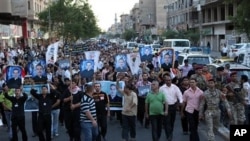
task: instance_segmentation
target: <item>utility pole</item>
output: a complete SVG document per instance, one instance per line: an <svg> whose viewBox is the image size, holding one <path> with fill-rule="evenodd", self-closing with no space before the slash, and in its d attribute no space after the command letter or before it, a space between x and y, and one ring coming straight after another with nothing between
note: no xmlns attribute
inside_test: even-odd
<svg viewBox="0 0 250 141"><path fill-rule="evenodd" d="M51 3L51 0L49 0L48 7L49 7L48 20L49 25L48 29L49 33L48 32L49 36L49 42L51 42L51 11L50 7Z"/></svg>

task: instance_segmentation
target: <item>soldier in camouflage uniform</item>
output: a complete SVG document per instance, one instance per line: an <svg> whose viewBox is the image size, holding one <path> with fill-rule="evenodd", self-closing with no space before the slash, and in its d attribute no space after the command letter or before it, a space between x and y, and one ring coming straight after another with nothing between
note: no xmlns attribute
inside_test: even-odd
<svg viewBox="0 0 250 141"><path fill-rule="evenodd" d="M237 79L237 74L236 72L232 72L230 75L231 81L226 87L227 87L229 91L227 97L227 99L229 103L232 110L232 114L231 124L235 125L239 125L244 124L245 120L246 120L245 113L245 109L244 105L245 99L244 101L245 96L245 92L244 91L241 87L240 84Z"/></svg>
<svg viewBox="0 0 250 141"><path fill-rule="evenodd" d="M199 113L199 118L201 119L205 118L206 123L208 128L208 141L215 141L215 136L213 130L214 128L217 129L221 126L220 121L220 112L219 105L220 101L224 101L223 102L227 108L227 111L229 115L231 115L231 111L230 110L229 105L224 94L219 90L215 88L215 81L214 79L210 79L209 81L208 79L208 91L207 89L204 93L204 98L203 98L199 108L200 112ZM206 109L205 107L206 105Z"/></svg>
<svg viewBox="0 0 250 141"><path fill-rule="evenodd" d="M200 66L196 68L196 73L191 76L191 78L193 78L197 80L197 87L198 87L203 91L205 91L207 86L207 83L205 78L202 73L202 66L201 68Z"/></svg>

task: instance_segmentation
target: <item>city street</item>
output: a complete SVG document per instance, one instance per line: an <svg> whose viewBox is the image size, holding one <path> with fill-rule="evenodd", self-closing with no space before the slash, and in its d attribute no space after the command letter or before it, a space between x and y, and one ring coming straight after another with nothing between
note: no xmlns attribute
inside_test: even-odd
<svg viewBox="0 0 250 141"><path fill-rule="evenodd" d="M121 127L118 121L113 120L108 123L108 127L107 140L110 141L121 141ZM177 113L177 116L175 124L174 134L173 141L188 141L189 139L189 135L183 135L181 126L179 113ZM151 128L147 129L143 127L139 124L137 124L137 141L151 141ZM33 138L32 135L33 133L31 127L32 127L31 122L31 113L27 113L26 116L26 127L28 134L28 140L31 141L38 141L38 137ZM59 128L60 128L59 136L54 138L53 141L69 141L68 136L64 127L60 126ZM207 130L204 124L200 124L199 129L198 129L200 137L200 141L206 141L206 132ZM8 141L8 136L7 129L3 127L0 127L0 140L3 141ZM217 135L216 136L216 141L225 141L221 136ZM165 141L165 134L163 129L161 139L160 141ZM19 132L19 140L21 140L21 135Z"/></svg>

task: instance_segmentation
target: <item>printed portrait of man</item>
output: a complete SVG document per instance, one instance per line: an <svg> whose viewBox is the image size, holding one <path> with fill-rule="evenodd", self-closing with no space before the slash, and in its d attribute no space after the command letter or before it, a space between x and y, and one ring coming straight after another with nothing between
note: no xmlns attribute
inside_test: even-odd
<svg viewBox="0 0 250 141"><path fill-rule="evenodd" d="M161 54L161 69L162 67L164 71L169 71L170 73L170 68L172 68L173 62L173 50L171 49L167 50L164 50Z"/></svg>
<svg viewBox="0 0 250 141"><path fill-rule="evenodd" d="M45 69L41 64L37 64L35 68L36 69L32 71L36 71L34 73L33 79L35 83L44 83L42 84L47 83L47 77L43 74L45 74Z"/></svg>
<svg viewBox="0 0 250 141"><path fill-rule="evenodd" d="M152 49L149 47L145 47L147 48L142 48L141 53L141 61L144 62L144 61L151 62L153 57L152 53Z"/></svg>
<svg viewBox="0 0 250 141"><path fill-rule="evenodd" d="M94 72L94 61L93 61L87 60L89 61L83 61L81 65L81 73L80 71L81 76L87 79L88 80L93 78Z"/></svg>
<svg viewBox="0 0 250 141"><path fill-rule="evenodd" d="M125 57L121 56L117 56L116 63L116 69L114 69L118 72L127 72L128 70L126 63Z"/></svg>
<svg viewBox="0 0 250 141"><path fill-rule="evenodd" d="M7 74L11 75L9 77L8 75L7 86L10 88L17 88L21 86L22 85L21 72L21 68L19 67L11 67L7 70L11 72Z"/></svg>
<svg viewBox="0 0 250 141"><path fill-rule="evenodd" d="M119 96L117 94L116 84L111 84L110 86L109 99L111 103L118 102L122 102L122 98Z"/></svg>

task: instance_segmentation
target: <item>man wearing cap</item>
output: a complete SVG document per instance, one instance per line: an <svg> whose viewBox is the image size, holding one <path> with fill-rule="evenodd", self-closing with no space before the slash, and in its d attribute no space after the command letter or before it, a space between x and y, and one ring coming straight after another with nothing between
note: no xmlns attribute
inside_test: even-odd
<svg viewBox="0 0 250 141"><path fill-rule="evenodd" d="M224 71L224 67L220 66L222 67L218 67L217 70L215 78L216 82L216 86L214 86L218 89L222 89L223 85L227 84L228 78Z"/></svg>
<svg viewBox="0 0 250 141"><path fill-rule="evenodd" d="M242 89L240 84L237 78L237 72L231 72L230 76L231 82L226 86L229 91L227 98L231 106L233 116L232 114L232 117L231 124L238 125L243 125L246 119L245 114L244 102L245 104L245 95L243 89Z"/></svg>
<svg viewBox="0 0 250 141"><path fill-rule="evenodd" d="M12 132L11 123L12 109L12 105L11 101L7 99L4 95L4 93L8 93L9 96L14 96L14 91L13 89L9 89L6 83L5 82L2 86L3 90L3 92L0 96L0 104L1 102L4 110L5 116L7 122L9 135L9 138L12 139Z"/></svg>
<svg viewBox="0 0 250 141"><path fill-rule="evenodd" d="M214 128L218 130L218 129L220 125L220 114L221 112L219 106L220 101L222 101L224 104L227 110L229 117L231 116L231 112L230 107L227 101L225 94L224 94L219 90L215 88L215 81L214 79L210 79L209 81L208 79L208 88L204 93L204 99L203 97L199 107L199 119L205 119L208 129L207 133L208 139L210 141L215 141ZM205 106L206 104L206 108L205 110Z"/></svg>
<svg viewBox="0 0 250 141"><path fill-rule="evenodd" d="M202 66L198 66L195 71L195 74L194 74L190 77L193 78L197 80L197 85L201 90L205 91L207 89L206 86L207 88L207 83L205 78L202 74Z"/></svg>

